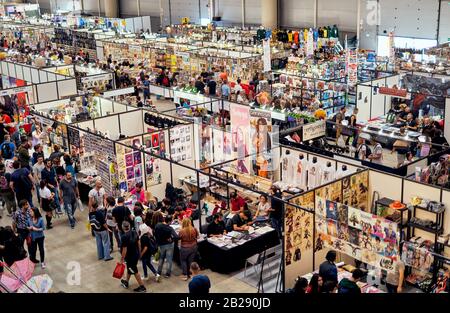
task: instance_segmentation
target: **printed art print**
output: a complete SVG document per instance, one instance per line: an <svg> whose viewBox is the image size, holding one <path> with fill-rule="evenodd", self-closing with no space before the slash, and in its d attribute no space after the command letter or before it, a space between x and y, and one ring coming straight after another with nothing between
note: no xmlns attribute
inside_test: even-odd
<svg viewBox="0 0 450 313"><path fill-rule="evenodd" d="M343 199L343 203L353 207L359 208L364 211L367 211L369 207L368 198L368 171L364 171L355 174L343 180L343 186L344 184L343 192L344 190Z"/></svg>
<svg viewBox="0 0 450 313"><path fill-rule="evenodd" d="M286 247L285 264L287 266L293 263L301 261L303 252L312 250L313 240L313 214L301 209L298 209L292 206L288 205L286 207L286 219L285 217L286 225L286 232L285 241Z"/></svg>
<svg viewBox="0 0 450 313"><path fill-rule="evenodd" d="M249 135L248 131L250 122L250 118L249 113L250 109L249 107L232 103L230 106L230 118L231 124L232 138L233 156L238 159L235 165L238 172L246 174L250 174L250 159L246 157L249 155Z"/></svg>
<svg viewBox="0 0 450 313"><path fill-rule="evenodd" d="M272 130L272 121L270 112L263 112L255 110L250 110L250 150L253 173L258 176L265 178L269 178L268 175L273 169L272 159L273 160L271 149L272 149L272 140L271 136Z"/></svg>

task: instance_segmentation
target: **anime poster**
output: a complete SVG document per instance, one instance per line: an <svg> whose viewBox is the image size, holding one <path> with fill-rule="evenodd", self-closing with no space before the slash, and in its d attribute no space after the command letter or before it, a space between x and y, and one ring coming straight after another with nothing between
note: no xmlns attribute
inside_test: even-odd
<svg viewBox="0 0 450 313"><path fill-rule="evenodd" d="M429 272L434 262L434 257L428 249L419 247L418 244L410 242L404 242L402 250L402 261L407 265L424 272Z"/></svg>
<svg viewBox="0 0 450 313"><path fill-rule="evenodd" d="M334 202L327 200L326 201L326 215L327 219L331 219L337 221L338 218L337 213L337 204Z"/></svg>
<svg viewBox="0 0 450 313"><path fill-rule="evenodd" d="M348 225L354 228L358 229L362 229L361 222L361 210L353 208L354 207L348 207Z"/></svg>
<svg viewBox="0 0 450 313"><path fill-rule="evenodd" d="M199 128L201 132L200 141L200 167L203 168L208 167L213 161L213 149L212 134L213 128L209 125L200 124Z"/></svg>
<svg viewBox="0 0 450 313"><path fill-rule="evenodd" d="M224 162L226 159L225 151L224 138L224 132L221 130L213 128L212 132L213 138L213 162L216 163Z"/></svg>
<svg viewBox="0 0 450 313"><path fill-rule="evenodd" d="M249 149L249 129L250 119L249 112L250 108L246 106L241 105L232 103L230 106L230 117L232 137L232 145L233 157L238 159L235 164L237 171L245 174L249 174L251 166L250 158L247 158L250 152Z"/></svg>
<svg viewBox="0 0 450 313"><path fill-rule="evenodd" d="M338 222L344 224L348 224L348 206L345 205L340 203L337 203L337 218Z"/></svg>
<svg viewBox="0 0 450 313"><path fill-rule="evenodd" d="M368 171L364 171L355 174L343 180L344 189L343 199L343 203L353 207L358 208L364 211L369 211L368 194Z"/></svg>
<svg viewBox="0 0 450 313"><path fill-rule="evenodd" d="M321 218L325 218L327 213L326 208L326 202L325 198L317 196L317 194L316 193L315 200L315 212L317 216Z"/></svg>
<svg viewBox="0 0 450 313"><path fill-rule="evenodd" d="M337 225L337 221L332 219L327 219L327 234L333 237L338 237Z"/></svg>
<svg viewBox="0 0 450 313"><path fill-rule="evenodd" d="M252 166L252 170L253 174L264 178L270 178L273 167L273 162L272 149L273 145L271 135L272 134L271 113L266 111L250 110L250 151Z"/></svg>
<svg viewBox="0 0 450 313"><path fill-rule="evenodd" d="M298 209L292 206L288 205L286 207L285 230L286 228L285 245L286 249L285 262L286 266L287 266L293 263L301 261L303 252L312 250L313 240L313 214L301 209Z"/></svg>
<svg viewBox="0 0 450 313"><path fill-rule="evenodd" d="M314 192L309 192L307 193L302 195L295 198L291 200L295 204L301 207L312 211L313 209L314 211Z"/></svg>

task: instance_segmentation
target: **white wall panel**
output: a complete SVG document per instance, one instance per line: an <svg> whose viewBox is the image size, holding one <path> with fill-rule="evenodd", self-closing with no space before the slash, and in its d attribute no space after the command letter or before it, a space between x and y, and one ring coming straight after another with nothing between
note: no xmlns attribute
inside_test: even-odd
<svg viewBox="0 0 450 313"><path fill-rule="evenodd" d="M312 27L314 23L314 0L283 0L282 3L282 8L280 14L281 25L287 27Z"/></svg>
<svg viewBox="0 0 450 313"><path fill-rule="evenodd" d="M338 25L340 30L347 31L355 31L357 22L357 0L344 0L340 1L328 0L318 0L318 25L331 25L335 24Z"/></svg>
<svg viewBox="0 0 450 313"><path fill-rule="evenodd" d="M380 0L381 10L380 18L381 22L379 30L380 35L387 34L384 32L394 31L396 36L409 37L428 39L436 39L437 32L438 10L438 1L434 0L398 0L394 1L390 0Z"/></svg>
<svg viewBox="0 0 450 313"><path fill-rule="evenodd" d="M446 0L441 0L441 8L440 12L441 12L440 18L439 29L439 43L444 43L450 41L450 1Z"/></svg>

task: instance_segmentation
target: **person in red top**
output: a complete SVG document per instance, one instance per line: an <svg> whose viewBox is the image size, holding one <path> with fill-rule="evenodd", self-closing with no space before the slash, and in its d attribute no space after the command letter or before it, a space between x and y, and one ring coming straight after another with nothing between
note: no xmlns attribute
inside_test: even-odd
<svg viewBox="0 0 450 313"><path fill-rule="evenodd" d="M136 183L135 188L130 192L131 194L136 196L137 197L137 201L147 205L147 200L145 194L145 192L142 187L143 187L143 184L141 183Z"/></svg>
<svg viewBox="0 0 450 313"><path fill-rule="evenodd" d="M230 197L231 197L230 204L231 202L231 211L233 212L237 212L242 208L243 208L246 203L244 199L235 192L233 192Z"/></svg>

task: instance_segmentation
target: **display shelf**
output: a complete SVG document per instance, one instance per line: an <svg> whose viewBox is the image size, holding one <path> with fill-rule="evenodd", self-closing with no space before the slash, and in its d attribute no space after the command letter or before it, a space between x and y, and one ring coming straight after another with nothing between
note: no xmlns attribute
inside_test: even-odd
<svg viewBox="0 0 450 313"><path fill-rule="evenodd" d="M417 224L413 222L408 222L408 226L422 230L433 234L438 234L438 235L442 233L443 229L442 227L437 228L439 229L434 229Z"/></svg>
<svg viewBox="0 0 450 313"><path fill-rule="evenodd" d="M438 212L431 211L426 208L416 205L417 206L413 206L417 209L423 210L423 211L435 214L443 214L445 211L445 209L442 209L442 211Z"/></svg>

